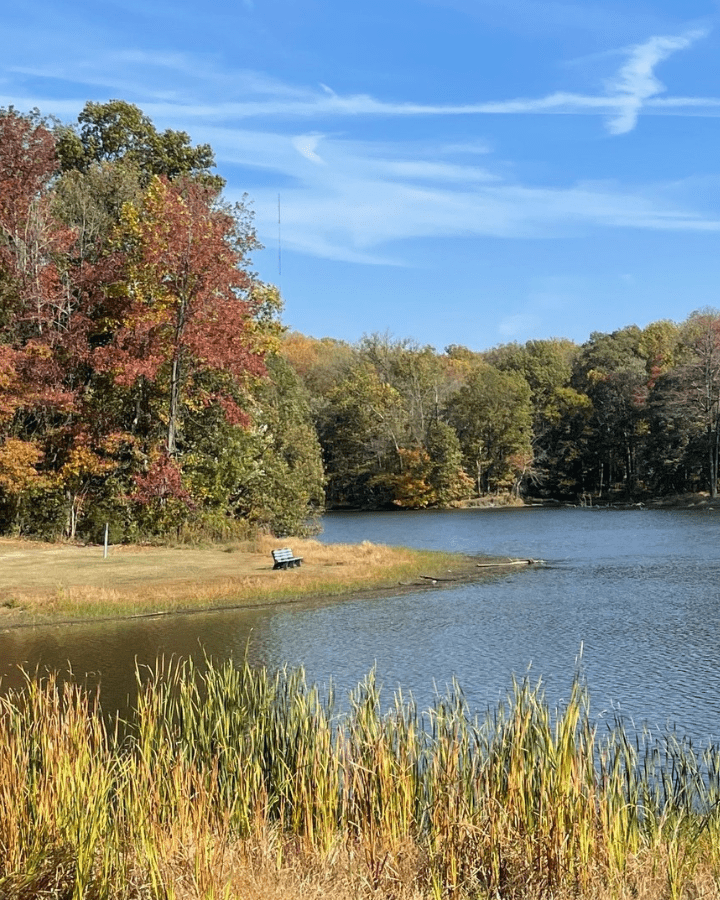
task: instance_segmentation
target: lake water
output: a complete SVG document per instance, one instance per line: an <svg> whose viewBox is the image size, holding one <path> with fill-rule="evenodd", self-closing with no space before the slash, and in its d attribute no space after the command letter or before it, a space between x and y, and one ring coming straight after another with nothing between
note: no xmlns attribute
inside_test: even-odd
<svg viewBox="0 0 720 900"><path fill-rule="evenodd" d="M4 685L18 684L17 664L65 669L100 680L104 706L124 706L134 690L134 663L152 664L158 655L219 659L248 657L271 667L304 665L310 680L325 684L332 680L341 696L375 667L388 705L396 686L413 693L422 706L456 677L472 709L483 711L506 695L513 676L542 678L552 702L566 697L582 647L581 666L590 689L593 716L612 717L616 711L637 723L662 728L669 724L698 741L720 740L720 510L620 510L544 508L328 514L321 540L328 542L376 542L474 553L542 558L547 565L502 571L479 583L378 598L306 602L256 610L203 613L123 622L14 630L0 634L0 671Z"/></svg>

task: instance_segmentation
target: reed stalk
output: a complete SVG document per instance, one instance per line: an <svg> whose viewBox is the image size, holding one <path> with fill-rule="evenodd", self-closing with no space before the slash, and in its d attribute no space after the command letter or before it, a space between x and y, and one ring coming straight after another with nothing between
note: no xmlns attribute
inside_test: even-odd
<svg viewBox="0 0 720 900"><path fill-rule="evenodd" d="M398 691L385 710L374 672L355 690L341 713L330 690L323 695L298 669L272 672L247 665L159 661L153 669L139 671L137 707L122 728L110 729L97 708L97 698L69 680L27 674L23 687L0 698L0 896L5 900L107 898L201 900L264 896L258 878L292 879L298 899L311 881L334 897L418 898L663 897L718 896L720 869L720 749L711 746L698 751L673 735L632 734L619 723L601 737L590 715L587 692L577 678L565 703L551 709L540 686L516 681L505 702L482 718L472 716L456 683L425 712Z"/></svg>

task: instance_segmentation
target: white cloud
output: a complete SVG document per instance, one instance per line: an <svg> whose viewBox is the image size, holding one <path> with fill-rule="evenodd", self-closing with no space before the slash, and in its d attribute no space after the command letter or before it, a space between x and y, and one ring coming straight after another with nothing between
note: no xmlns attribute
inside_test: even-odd
<svg viewBox="0 0 720 900"><path fill-rule="evenodd" d="M317 164L323 165L327 164L316 151L316 150L323 137L320 133L300 135L292 138L292 144L301 155L307 159Z"/></svg>
<svg viewBox="0 0 720 900"><path fill-rule="evenodd" d="M618 114L609 121L608 127L612 134L623 134L633 129L637 122L638 115L645 101L665 90L664 85L653 75L656 65L677 51L685 49L698 39L706 35L704 31L692 31L682 36L672 37L655 36L643 43L632 48L629 59L609 85L619 102Z"/></svg>
<svg viewBox="0 0 720 900"><path fill-rule="evenodd" d="M688 109L698 115L705 107L711 115L720 104L720 98L696 98L674 97L658 99L625 92L595 95L559 91L539 98L526 97L461 104L429 104L401 101L384 101L365 94L335 95L308 92L303 96L280 96L236 102L166 105L162 103L146 104L145 108L156 113L188 117L200 117L222 121L256 118L317 119L368 117L413 117L548 114L599 114L612 116L614 121L628 115L628 110L634 111L634 118L628 120L629 127L613 128L614 133L623 133L634 125L640 108L662 109L667 112L681 113Z"/></svg>
<svg viewBox="0 0 720 900"><path fill-rule="evenodd" d="M624 134L636 126L639 113L720 115L720 98L659 96L665 89L654 73L661 62L700 39L704 32L690 31L677 36L655 36L624 50L624 61L599 94L556 91L542 96L442 105L380 99L365 93L337 94L329 85L297 86L255 71L224 71L211 58L182 54L155 55L144 51L103 52L102 57L64 55L66 60L6 69L31 75L42 82L71 85L82 97L93 96L82 88L88 84L138 103L158 126L188 130L196 142L210 141L224 174L227 163L259 171L258 186L252 188L259 229L269 243L277 237L277 191L283 192L283 244L307 254L364 263L403 264L402 242L413 238L553 236L571 234L598 227L713 232L720 230L718 219L692 212L692 199L669 200L660 189L634 189L612 184L579 184L551 187L526 186L507 179L505 165L492 159L487 142L471 135L467 141L437 140L423 142L353 141L330 129L355 118L564 114L604 115L613 134ZM20 97L7 91L0 104L25 109L33 107L70 119L77 115L85 100Z"/></svg>
<svg viewBox="0 0 720 900"><path fill-rule="evenodd" d="M523 97L458 104L429 104L407 101L389 101L361 93L341 95L323 83L318 90L286 85L249 73L242 73L241 82L244 99L240 101L229 100L211 107L204 105L196 109L185 107L181 111L186 115L200 115L223 119L259 118L265 117L310 118L463 116L550 114L600 114L608 117L608 131L617 135L632 131L641 111L716 115L720 106L720 97L658 97L666 88L655 75L656 66L674 53L688 48L708 32L701 30L693 30L677 36L654 36L623 51L628 57L617 73L606 81L607 92L598 94L558 91L539 97ZM479 146L475 152L483 152L486 148Z"/></svg>
<svg viewBox="0 0 720 900"><path fill-rule="evenodd" d="M623 134L635 127L640 112L685 113L717 115L720 98L657 96L666 90L655 74L656 66L672 54L688 48L707 33L698 29L675 36L654 36L621 52L628 57L615 75L606 80L606 92L597 94L557 91L538 97L522 97L457 104L431 104L402 100L386 100L364 93L339 94L323 83L316 88L290 84L256 71L226 71L209 56L198 58L182 53L156 54L140 50L121 50L103 53L102 57L74 54L70 59L45 60L41 63L6 64L8 72L39 79L69 81L84 88L112 90L112 96L144 97L143 108L150 116L221 123L253 118L310 119L322 120L367 117L479 116L543 114L598 114L608 117L608 128L612 134ZM46 97L28 97L22 100L16 96L13 101L43 108L58 105ZM226 98L220 102L204 99L219 96ZM198 102L187 99L198 95Z"/></svg>
<svg viewBox="0 0 720 900"><path fill-rule="evenodd" d="M487 170L476 167L439 162L435 160L404 160L384 160L379 163L379 167L385 177L395 180L405 180L409 182L421 182L450 183L461 184L466 187L470 186L477 182L497 182L498 177Z"/></svg>
<svg viewBox="0 0 720 900"><path fill-rule="evenodd" d="M321 165L307 166L306 156L297 152L296 140L277 133L238 132L234 147L229 133L222 143L235 163L253 165L260 158L264 167L277 171L273 186L252 189L260 234L270 243L277 235L277 184L282 186L283 245L304 253L329 258L370 263L401 264L406 254L402 242L416 238L433 240L451 237L532 237L575 236L596 229L628 228L638 230L720 232L720 220L694 212L680 190L680 199L671 199L663 186L632 190L614 183L577 183L569 186L535 187L511 182L492 170L442 159L439 147L433 151L423 145L423 157L411 156L416 146L381 146L324 135ZM313 142L305 149L315 153Z"/></svg>

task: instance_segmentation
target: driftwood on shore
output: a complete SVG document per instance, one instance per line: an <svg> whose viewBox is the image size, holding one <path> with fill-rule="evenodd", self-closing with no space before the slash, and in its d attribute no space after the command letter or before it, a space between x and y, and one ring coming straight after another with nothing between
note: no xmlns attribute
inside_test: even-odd
<svg viewBox="0 0 720 900"><path fill-rule="evenodd" d="M490 561L475 564L475 568L492 568L533 565L542 563L544 561L530 558L524 558L520 559L513 559ZM455 577L441 577L434 575L429 575L419 574L420 578L433 583L446 582L456 582L467 581L467 575L462 575Z"/></svg>
<svg viewBox="0 0 720 900"><path fill-rule="evenodd" d="M530 558L524 559L515 559L487 562L475 564L477 568L494 567L517 566L524 565L532 565L540 563L542 561Z"/></svg>

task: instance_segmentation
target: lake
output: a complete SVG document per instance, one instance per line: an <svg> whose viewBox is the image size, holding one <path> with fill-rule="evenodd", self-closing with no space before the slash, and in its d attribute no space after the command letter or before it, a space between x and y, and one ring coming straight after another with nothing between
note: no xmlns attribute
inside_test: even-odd
<svg viewBox="0 0 720 900"><path fill-rule="evenodd" d="M481 582L382 597L305 602L252 610L211 612L119 622L21 629L0 634L0 672L5 686L19 684L17 664L72 670L92 682L100 681L104 707L124 707L134 692L134 663L152 664L158 655L238 660L247 652L252 662L272 667L304 665L309 679L326 685L331 679L341 697L375 667L388 706L398 685L424 705L456 677L471 708L482 712L505 696L514 676L542 679L552 703L566 696L582 649L581 669L590 688L592 716L611 719L617 712L632 722L662 729L669 725L701 742L720 739L720 510L641 510L524 508L510 509L327 514L321 539L326 542L375 542L472 553L541 558L546 565L502 571Z"/></svg>

